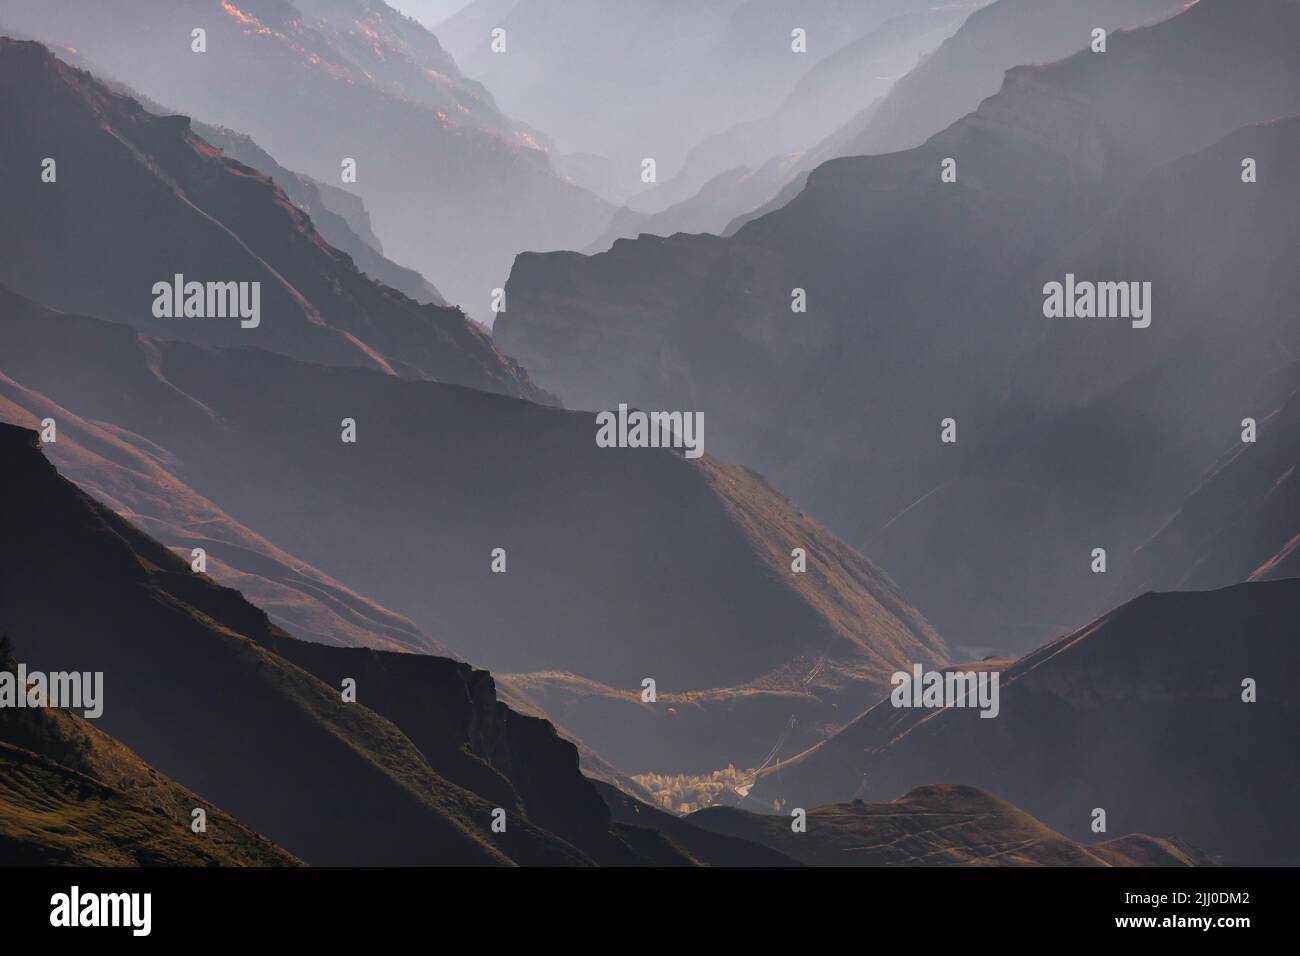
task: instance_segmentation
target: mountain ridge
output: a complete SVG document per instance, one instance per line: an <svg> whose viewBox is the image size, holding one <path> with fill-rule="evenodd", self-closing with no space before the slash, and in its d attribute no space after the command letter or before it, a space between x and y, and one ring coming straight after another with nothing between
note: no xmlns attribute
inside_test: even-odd
<svg viewBox="0 0 1300 956"><path fill-rule="evenodd" d="M293 640L238 594L215 584L58 475L42 454L38 433L0 423L1 470L0 627L14 636L14 654L34 669L103 672L104 706L97 724L159 770L216 802L310 864L585 864L635 861L638 856L614 825L602 800L577 770L577 751L546 722L513 713L496 701L490 677L459 662L404 653L326 647ZM52 605L42 600L35 580L79 580L79 600ZM355 704L314 673L335 677L335 667L357 679ZM532 822L534 812L567 830L581 847ZM496 800L511 815L505 833L490 830ZM397 722L366 706L367 693Z"/></svg>

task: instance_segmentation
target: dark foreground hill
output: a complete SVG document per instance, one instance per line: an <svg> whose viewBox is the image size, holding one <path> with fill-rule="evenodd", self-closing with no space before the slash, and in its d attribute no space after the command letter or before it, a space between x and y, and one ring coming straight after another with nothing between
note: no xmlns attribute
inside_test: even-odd
<svg viewBox="0 0 1300 956"><path fill-rule="evenodd" d="M0 708L0 865L294 865L298 861L275 845L144 763L137 755L68 710ZM17 672L7 639L0 638L0 671ZM206 831L197 834L191 828L193 809L204 809Z"/></svg>
<svg viewBox="0 0 1300 956"><path fill-rule="evenodd" d="M14 657L33 671L103 672L103 712L95 728L110 734L152 767L225 810L308 863L457 865L631 863L646 860L647 836L613 824L603 800L578 770L578 752L544 721L514 713L496 700L490 676L458 662L390 652L332 648L293 641L236 592L215 585L157 543L62 479L41 453L35 432L3 424L0 440L0 629L12 635ZM506 811L507 831L492 831L493 810ZM355 681L356 703L344 700L345 679ZM42 782L59 788L61 772L46 770ZM673 853L651 840L649 847L659 857Z"/></svg>

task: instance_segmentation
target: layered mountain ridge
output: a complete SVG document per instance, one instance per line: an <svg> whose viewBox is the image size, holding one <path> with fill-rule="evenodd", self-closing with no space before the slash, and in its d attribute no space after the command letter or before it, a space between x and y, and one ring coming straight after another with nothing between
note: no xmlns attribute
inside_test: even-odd
<svg viewBox="0 0 1300 956"><path fill-rule="evenodd" d="M648 755L705 770L761 756L794 710L807 744L870 701L899 662L945 660L948 648L881 573L746 470L665 450L597 448L593 417L438 383L403 380L358 369L328 369L253 350L222 351L144 337L121 325L49 312L11 297L0 317L7 346L0 371L31 394L95 423L157 463L163 473L110 449L127 466L109 477L79 459L76 422L67 462L101 488L126 483L114 496L184 549L206 522L214 527L208 559L278 580L242 555L245 528L275 545L264 557L286 565L288 554L345 591L367 597L351 610L383 638L402 640L401 620L465 657L511 675L559 671L594 681L591 705L554 715L569 730L624 770L655 769ZM316 609L286 599L279 612L287 622L327 623ZM161 500L155 489L171 480L197 495L190 514L181 499ZM656 680L662 704L649 709L639 698L644 677ZM32 397L14 402L38 422L43 405ZM344 416L357 422L356 444L340 441ZM808 573L792 571L793 549L806 549ZM613 722L601 710L610 699L627 715ZM496 548L504 549L505 573L492 572ZM322 586L288 582L319 600ZM344 630L332 642L352 642Z"/></svg>
<svg viewBox="0 0 1300 956"><path fill-rule="evenodd" d="M991 720L972 707L898 707L886 698L823 743L760 774L751 794L758 800L782 799L806 806L855 793L867 799L888 799L935 779L990 789L1073 840L1093 841L1097 808L1104 811L1107 829L1178 835L1229 864L1294 865L1299 844L1291 807L1297 784L1294 763L1282 758L1300 731L1300 698L1283 678L1295 667L1296 645L1288 636L1300 603L1300 580L1239 584L1215 592L1149 593L1007 665L992 661L983 667L1000 673L999 710Z"/></svg>
<svg viewBox="0 0 1300 956"><path fill-rule="evenodd" d="M36 432L0 424L1 473L0 626L13 638L13 654L32 670L102 672L103 711L96 724L161 771L226 809L308 863L563 864L634 862L639 856L612 826L604 803L578 771L576 750L543 721L514 713L496 701L489 675L457 662L402 653L334 648L295 641L235 592L219 587L60 477L42 455ZM48 602L39 582L77 581L78 601ZM490 827L496 806L508 813L505 833ZM346 701L344 676L355 682L356 703ZM542 817L576 843L538 825Z"/></svg>
<svg viewBox="0 0 1300 956"><path fill-rule="evenodd" d="M1123 0L997 0L958 10L960 25L952 31L952 5L902 13L812 67L773 116L739 125L700 142L689 156L686 169L660 189L679 202L652 216L618 215L603 238L586 249L592 253L606 250L614 236L632 237L642 232L665 236L681 231L731 235L749 221L786 204L802 190L810 171L833 158L886 153L916 147L999 91L1004 72L1018 65L1048 63L1088 46L1094 27L1110 31L1146 25L1182 11L1186 0L1155 0L1133 3ZM919 61L897 75L900 55L921 54ZM837 104L837 110L824 110L828 100ZM711 169L717 174L703 182Z"/></svg>
<svg viewBox="0 0 1300 956"><path fill-rule="evenodd" d="M809 866L1065 866L1076 867L1149 866L1203 866L1211 862L1198 850L1178 840L1133 834L1088 845L1064 838L1018 808L979 788L953 785L931 785L916 788L891 801L871 803L860 801L809 808L806 814L806 832L793 833L788 818L727 807L708 808L691 814L686 820L711 833L746 839L779 849Z"/></svg>
<svg viewBox="0 0 1300 956"><path fill-rule="evenodd" d="M492 290L503 283L512 256L522 249L581 248L603 228L613 208L556 174L543 135L502 115L483 86L465 78L431 33L378 0L122 0L109 6L94 0L15 0L5 6L0 25L55 45L71 47L138 92L188 116L249 135L289 169L352 190L364 199L391 258L422 273L449 299L483 320L489 319ZM206 52L193 51L192 30L205 29ZM343 160L355 160L355 183L343 179Z"/></svg>
<svg viewBox="0 0 1300 956"><path fill-rule="evenodd" d="M922 146L904 152L833 160L817 168L796 198L726 237L700 236L622 240L602 255L520 255L507 288L512 305L494 336L568 405L600 409L615 402L703 410L721 455L746 462L885 567L950 640L968 647L1023 651L1108 607L1112 580L1088 570L1091 550L1105 548L1113 574L1174 509L1233 436L1260 378L1283 361L1267 345L1291 340L1282 290L1293 282L1280 250L1296 229L1285 181L1242 183L1242 158L1258 150L1272 169L1294 164L1292 122L1271 119L1300 113L1300 76L1290 51L1300 33L1300 5L1287 0L1200 1L1178 15L1146 28L1110 33L1106 53L1081 52L1055 64L1012 69L998 94ZM1043 318L1043 290L1048 280L1126 278L1151 279L1160 311L1151 326ZM1208 227L1227 211L1246 254L1178 224L1174 194L1191 194ZM1236 340L1214 310L1243 302L1253 332ZM956 442L940 440L947 419L957 425ZM940 179L951 158L956 180Z"/></svg>
<svg viewBox="0 0 1300 956"><path fill-rule="evenodd" d="M13 214L0 232L0 280L19 292L69 311L92 312L164 335L216 344L261 346L317 362L378 368L391 373L459 382L511 394L542 397L517 364L498 353L484 332L456 310L418 303L360 273L350 257L325 243L308 218L268 177L229 159L192 132L188 118L156 116L82 72L66 66L40 44L0 38L0 95L12 133L3 144L5 166L26 173L3 178L3 201ZM155 317L156 283L172 284L179 273L186 281L260 283L258 325L245 327L240 317ZM57 162L55 182L40 182L45 158ZM79 279L67 282L70 269Z"/></svg>

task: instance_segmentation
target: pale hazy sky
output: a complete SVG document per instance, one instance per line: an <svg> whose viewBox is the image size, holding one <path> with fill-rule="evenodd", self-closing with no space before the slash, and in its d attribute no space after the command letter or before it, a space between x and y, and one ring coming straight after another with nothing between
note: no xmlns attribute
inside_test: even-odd
<svg viewBox="0 0 1300 956"><path fill-rule="evenodd" d="M387 0L390 6L420 21L426 26L432 28L447 17L468 5L472 0Z"/></svg>

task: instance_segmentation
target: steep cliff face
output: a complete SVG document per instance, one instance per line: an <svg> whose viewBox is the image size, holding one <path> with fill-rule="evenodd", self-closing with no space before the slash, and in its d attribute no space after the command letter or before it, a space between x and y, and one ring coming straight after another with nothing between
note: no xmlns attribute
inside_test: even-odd
<svg viewBox="0 0 1300 956"><path fill-rule="evenodd" d="M636 853L612 830L610 812L592 784L579 772L577 747L559 737L550 722L516 712L498 700L491 674L448 659L363 649L337 649L274 635L269 645L279 654L333 686L352 676L365 691L362 702L393 723L408 737L441 776L507 809L511 818L517 814L572 843L601 865L625 865L637 862Z"/></svg>
<svg viewBox="0 0 1300 956"><path fill-rule="evenodd" d="M7 175L0 186L9 215L0 229L0 281L59 308L97 313L165 335L209 343L269 348L314 361L376 368L404 375L445 380L517 395L542 397L519 367L496 351L487 335L455 310L420 304L364 276L349 257L328 245L302 211L267 177L227 158L192 132L187 117L159 117L58 60L40 44L0 39L0 98L13 134L0 145L7 167L31 171L29 180ZM258 283L256 325L246 325L243 315L157 316L155 284L172 283L179 273L185 281ZM59 162L56 183L39 182L46 156Z"/></svg>
<svg viewBox="0 0 1300 956"><path fill-rule="evenodd" d="M1152 27L1110 34L1107 53L1082 52L1055 64L1011 69L1000 92L922 146L904 152L834 160L817 167L797 197L725 238L690 236L622 241L600 256L522 255L508 285L511 309L494 330L497 340L570 405L598 408L617 402L704 410L724 456L750 464L883 566L947 636L968 646L1024 649L1106 608L1110 581L1087 571L1086 555L1100 545L1122 561L1169 513L1222 446L1206 447L1206 418L1182 407L1221 398L1215 415L1252 402L1261 334L1289 339L1283 310L1259 291L1291 287L1285 264L1265 246L1286 234L1275 225L1294 210L1286 196L1271 210L1263 195L1286 186L1241 183L1241 154L1223 166L1237 142L1208 151L1244 123L1300 113L1300 74L1291 50L1300 34L1300 6L1288 0L1203 1ZM1095 280L1151 279L1162 310L1153 327L1044 318L1043 285L1068 273ZM1183 222L1171 181L1206 192L1258 258L1237 260L1234 245L1204 240L1199 200ZM1236 298L1248 303L1258 334L1236 343L1210 333L1219 324L1206 302L1225 307ZM1250 146L1286 156L1289 140L1281 127ZM957 442L940 442L941 421L957 422ZM955 182L940 180L946 159L954 161Z"/></svg>
<svg viewBox="0 0 1300 956"><path fill-rule="evenodd" d="M194 573L173 554L61 478L42 456L35 432L0 424L0 629L13 636L14 656L33 670L103 673L103 712L96 725L138 753L142 759L312 864L565 864L636 861L639 857L611 824L606 806L577 769L576 751L539 720L517 716L496 702L489 679L460 664L406 655L298 644L238 594ZM578 843L571 842L531 819L551 815ZM493 809L507 810L507 831L492 830ZM357 702L345 700L343 676L356 680ZM52 586L76 600L48 601ZM433 765L443 765L456 779L441 775ZM394 676L406 667L414 677Z"/></svg>

